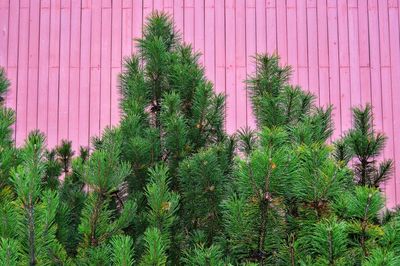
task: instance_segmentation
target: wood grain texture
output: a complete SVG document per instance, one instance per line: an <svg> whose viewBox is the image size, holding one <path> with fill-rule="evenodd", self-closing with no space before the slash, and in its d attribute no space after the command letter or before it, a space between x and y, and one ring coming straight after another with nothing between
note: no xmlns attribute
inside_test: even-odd
<svg viewBox="0 0 400 266"><path fill-rule="evenodd" d="M118 74L122 71L123 58L135 52L134 39L142 37L142 29L146 17L156 10L168 12L174 19L184 41L192 45L202 56L200 61L205 67L207 76L214 83L215 91L227 95L226 118L226 130L231 133L244 126L255 126L248 93L243 82L255 69L253 57L256 53L278 53L283 63L293 66L292 83L312 92L317 96L317 103L322 106L334 105L333 119L336 129L332 141L352 126L351 107L371 103L373 107L375 128L389 137L383 157L396 159L394 177L383 186L387 195L387 205L391 207L400 202L400 143L397 139L400 134L400 86L397 80L400 74L400 19L399 0L158 0L0 0L0 65L5 68L12 84L11 90L6 97L7 105L16 110L15 138L18 146L22 144L30 130L38 128L47 134L49 146L54 146L64 138L71 139L75 148L89 145L90 137L99 134L104 127L118 124L120 114L118 106Z"/></svg>

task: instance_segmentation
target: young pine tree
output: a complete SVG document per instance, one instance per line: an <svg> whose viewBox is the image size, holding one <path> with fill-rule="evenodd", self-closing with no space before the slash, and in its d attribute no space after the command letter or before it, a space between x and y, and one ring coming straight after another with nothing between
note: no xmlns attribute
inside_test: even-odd
<svg viewBox="0 0 400 266"><path fill-rule="evenodd" d="M334 149L325 143L332 134L331 107L325 108L316 107L312 95L288 84L290 68L280 66L278 56L257 55L256 60L257 70L247 81L259 130L243 129L238 134L239 141L238 146L243 155L237 162L233 174L231 193L222 204L225 238L220 242L230 259L236 263L255 263L263 265L369 265L373 263L393 265L398 259L399 232L393 221L388 225L381 225L380 212L383 207L383 197L370 180L376 180L388 173L385 166L379 170L361 163L357 165L356 176L364 176L365 186L358 187L351 170L346 165L355 153L361 162L366 157L367 164L374 165L373 157L378 155L381 150L383 137L374 133L370 125L370 110L355 111L358 121L355 128Z"/></svg>
<svg viewBox="0 0 400 266"><path fill-rule="evenodd" d="M344 138L336 142L337 160L341 161L346 164L354 157L354 171L355 181L357 185L379 188L380 185L390 177L393 167L393 161L389 159L378 163L377 158L382 152L385 146L387 138L383 133L377 133L374 129L373 123L372 108L368 103L364 108L353 108L353 128L348 131Z"/></svg>
<svg viewBox="0 0 400 266"><path fill-rule="evenodd" d="M181 43L179 34L175 29L170 17L163 13L155 13L148 19L143 32L143 38L138 40L138 52L131 57L126 59L124 72L120 75L121 105L122 115L121 128L123 139L122 157L131 163L133 170L132 175L127 179L130 185L131 193L135 193L135 189L143 190L148 172L147 169L163 161L168 164L171 177L171 185L174 190L178 189L177 178L177 169L180 161L204 147L227 139L223 130L224 110L224 96L213 92L212 84L206 79L203 68L198 62L200 54L193 52L191 46Z"/></svg>
<svg viewBox="0 0 400 266"><path fill-rule="evenodd" d="M124 180L129 174L131 170L130 166L126 163L120 161L121 147L121 138L118 129L107 129L104 133L101 139L101 143L91 155L87 162L80 168L78 173L87 186L88 192L82 210L78 229L81 240L78 247L77 262L84 264L107 264L111 255L111 251L108 245L114 235L123 234L123 229L129 226L135 217L136 203L131 200L126 201L121 210L116 210L114 202L113 195Z"/></svg>
<svg viewBox="0 0 400 266"><path fill-rule="evenodd" d="M63 170L64 173L62 182L58 187L60 195L60 203L57 215L57 223L59 226L57 233L57 237L64 246L69 256L74 257L77 255L77 250L81 237L78 230L78 227L80 223L82 210L88 195L85 190L86 185L81 174L83 171L83 167L87 160L86 150L81 148L80 156L72 159L72 151L68 143L69 149L62 148L68 153L71 154L71 156L60 156L59 152L56 155L56 159L54 163L59 167L60 173L62 170L62 165L67 165L71 167ZM69 158L70 162L62 162L62 157ZM61 149L57 146L54 151ZM66 142L62 141L63 146ZM57 176L59 180L61 175Z"/></svg>
<svg viewBox="0 0 400 266"><path fill-rule="evenodd" d="M226 135L223 128L225 101L225 97L214 92L212 84L205 78L204 69L199 63L200 54L193 52L192 47L181 42L180 35L175 29L171 18L165 14L156 12L148 19L143 31L143 37L137 41L137 53L125 60L125 70L120 76L121 105L122 117L120 128L122 139L121 159L130 163L132 171L127 178L129 198L134 199L138 204L138 215L133 226L126 230L135 239L145 237L145 242L134 247L140 253L143 248L147 253L154 249L168 256L168 263L178 264L181 256L181 251L191 244L192 235L198 230L203 230L208 239L208 245L214 235L220 232L219 205L222 198L223 187L230 170L234 143ZM157 249L151 241L158 240L162 240ZM153 261L145 256L137 260L144 261ZM161 212L160 216L154 219L154 215ZM181 204L177 210L178 200ZM192 182L195 175L196 181Z"/></svg>
<svg viewBox="0 0 400 266"><path fill-rule="evenodd" d="M59 196L57 192L49 189L44 189L42 185L42 179L45 174L45 169L46 165L45 160L44 146L45 138L40 132L34 132L29 135L25 145L20 152L21 159L22 163L12 170L11 175L11 180L15 194L15 198L10 197L4 204L9 205L8 214L3 219L3 223L7 225L8 230L3 232L1 236L3 245L3 249L0 253L7 253L4 249L8 249L8 261L17 261L17 264L42 265L51 264L49 265L71 263L63 247L56 237L57 226L55 222L56 215L59 202Z"/></svg>

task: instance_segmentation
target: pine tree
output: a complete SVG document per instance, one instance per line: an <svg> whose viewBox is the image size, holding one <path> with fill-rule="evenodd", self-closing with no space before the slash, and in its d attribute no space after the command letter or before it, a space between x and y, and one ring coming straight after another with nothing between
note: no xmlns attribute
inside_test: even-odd
<svg viewBox="0 0 400 266"><path fill-rule="evenodd" d="M6 252L5 248L14 253L9 255L9 258L22 263L31 265L58 264L68 263L69 260L64 249L56 237L57 226L55 223L56 212L59 204L59 196L57 192L42 187L42 179L45 174L44 145L45 139L42 133L34 132L29 135L25 145L21 151L22 163L12 170L11 175L11 181L16 194L16 198L4 204L10 204L9 215L4 216L11 220L5 221L9 232L3 232L3 248L2 252ZM10 245L14 246L12 251L7 247Z"/></svg>
<svg viewBox="0 0 400 266"><path fill-rule="evenodd" d="M182 248L191 244L191 236L197 230L204 230L210 242L214 234L220 232L220 216L219 205L222 199L223 185L229 173L233 156L233 140L228 138L223 130L225 98L222 94L216 94L211 83L206 79L203 68L199 63L200 54L194 52L191 46L181 42L180 34L175 30L172 20L167 14L155 12L148 20L143 31L143 38L137 40L138 53L126 59L124 72L120 76L121 105L122 117L120 129L122 137L121 159L131 164L132 172L127 178L129 189L129 197L138 203L138 215L133 226L126 230L134 239L143 237L157 239L161 233L163 252L170 256L170 263L178 263ZM192 207L207 203L207 207L203 210ZM198 183L191 182L192 175L197 175ZM207 202L203 199L207 194L211 197ZM134 248L140 252L141 248L139 244ZM207 168L207 174L200 173ZM159 205L164 201L165 206ZM147 246L148 251L153 247ZM179 202L179 210L176 210Z"/></svg>
<svg viewBox="0 0 400 266"><path fill-rule="evenodd" d="M165 13L155 13L146 23L143 34L143 38L138 40L138 53L125 61L125 71L121 74L120 83L122 97L121 106L123 117L121 123L121 128L124 143L122 154L123 158L131 162L133 169L131 188L143 188L148 168L163 160L168 163L171 176L172 188L177 189L177 168L181 160L201 148L225 139L226 137L223 131L224 109L224 96L214 93L210 82L206 80L203 67L198 64L199 54L193 52L189 45L181 44L179 34L175 29L171 20Z"/></svg>
<svg viewBox="0 0 400 266"><path fill-rule="evenodd" d="M85 191L85 183L81 174L85 163L87 159L86 150L81 150L80 156L66 163L72 167L63 173L65 173L63 182L59 185L58 189L60 194L60 203L57 214L57 224L59 225L57 233L57 237L64 246L69 256L74 257L77 255L77 250L80 240L80 235L78 231L78 227L81 219L81 213L88 195ZM62 166L58 156L56 162L61 172ZM59 174L58 178L60 178Z"/></svg>
<svg viewBox="0 0 400 266"><path fill-rule="evenodd" d="M93 257L98 264L106 264L109 260L108 243L114 235L121 234L123 229L129 226L135 217L136 203L131 200L126 201L121 211L116 210L113 204L112 196L119 186L129 174L131 170L128 164L120 161L121 147L121 139L119 136L119 131L115 129L108 129L104 133L96 150L91 155L87 162L81 168L79 174L87 186L89 191L82 210L78 229L81 237L77 255L79 263L91 263Z"/></svg>
<svg viewBox="0 0 400 266"><path fill-rule="evenodd" d="M162 161L167 162L170 169L172 188L177 189L177 168L181 160L187 156L194 153L200 148L220 141L226 138L223 132L224 108L224 96L214 93L210 82L206 80L203 67L198 64L199 54L193 52L189 45L181 44L179 34L175 29L171 20L165 13L156 13L148 19L143 32L143 38L138 40L138 53L125 60L125 69L120 78L122 119L121 124L121 129L124 140L122 157L132 164L133 174L129 182L132 191L143 189L148 168Z"/></svg>
<svg viewBox="0 0 400 266"><path fill-rule="evenodd" d="M230 194L222 205L225 238L221 242L231 260L243 263L255 262L261 265L355 265L388 264L395 263L399 255L397 250L399 239L395 221L385 225L379 214L383 207L383 198L379 191L375 189L374 180L385 179L389 173L390 162L383 163L380 171L373 158L381 152L385 138L372 130L369 106L364 110L354 109L356 124L343 140L337 141L334 148L326 144L333 130L331 119L331 107L323 108L315 106L312 95L288 84L291 68L280 66L278 56L258 55L256 59L256 73L250 76L247 82L259 131L255 131L247 128L238 132L238 146L243 158L238 159L232 175L233 181ZM346 166L353 156L368 162L368 166L362 163L357 164L355 174L357 180L364 176L365 183L354 182L353 172ZM373 188L355 186L358 184L368 185Z"/></svg>
<svg viewBox="0 0 400 266"><path fill-rule="evenodd" d="M337 156L338 160L348 164L351 158L355 158L354 167L355 181L358 185L374 187L378 188L381 184L389 178L392 172L393 166L393 161L389 159L378 163L376 159L382 152L385 146L387 138L383 133L377 133L374 129L373 123L372 108L368 103L364 108L353 108L353 127L344 137L344 138L336 143L336 149L342 154ZM344 146L349 147L345 151L343 146Z"/></svg>

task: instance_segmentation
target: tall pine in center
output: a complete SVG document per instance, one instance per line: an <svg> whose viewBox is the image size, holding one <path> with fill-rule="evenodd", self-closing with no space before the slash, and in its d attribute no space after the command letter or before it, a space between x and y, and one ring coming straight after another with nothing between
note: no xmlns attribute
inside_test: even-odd
<svg viewBox="0 0 400 266"><path fill-rule="evenodd" d="M137 40L137 53L125 60L125 69L120 76L121 105L122 117L120 132L123 141L121 158L132 165L132 173L127 179L129 197L134 198L138 205L138 218L130 233L137 235L142 235L146 238L161 236L167 236L174 239L162 239L165 251L169 246L173 257L177 255L182 245L189 245L192 234L200 235L201 241L210 241L220 231L219 202L224 184L229 172L233 149L233 143L224 132L224 119L225 99L224 95L215 93L212 85L205 76L204 69L199 63L200 54L193 51L191 46L183 43L169 16L163 13L155 13L148 19L143 31L143 37ZM162 232L162 227L153 225L156 201L160 201L157 220L174 209L170 214L168 232ZM155 195L152 191L155 184L165 184L164 192ZM179 203L170 196L178 192L181 196ZM179 221L171 216L183 217ZM163 174L154 174L161 169Z"/></svg>

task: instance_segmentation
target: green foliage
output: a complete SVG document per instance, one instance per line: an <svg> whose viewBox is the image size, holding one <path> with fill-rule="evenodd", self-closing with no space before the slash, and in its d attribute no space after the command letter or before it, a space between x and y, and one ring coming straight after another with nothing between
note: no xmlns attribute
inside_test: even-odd
<svg viewBox="0 0 400 266"><path fill-rule="evenodd" d="M223 257L223 253L221 249L217 246L212 245L208 248L203 246L204 245L198 245L190 252L189 252L183 260L184 264L186 265L201 266L206 265L219 266L223 266L227 264L222 259Z"/></svg>
<svg viewBox="0 0 400 266"><path fill-rule="evenodd" d="M167 257L166 250L168 246L164 241L162 234L157 228L149 227L146 231L144 235L145 247L146 245L145 251L142 257L139 265L144 265L142 266L149 265L162 266L166 265L167 261Z"/></svg>
<svg viewBox="0 0 400 266"><path fill-rule="evenodd" d="M366 266L392 266L399 265L400 261L400 257L393 252L391 251L385 251L384 249L378 248L373 250L372 251L370 257L361 265Z"/></svg>
<svg viewBox="0 0 400 266"><path fill-rule="evenodd" d="M224 131L225 96L215 93L199 62L200 55L183 43L169 16L156 12L147 21L135 55L125 59L125 67L120 79L122 121L118 127L106 128L101 136L93 138L91 147L82 148L76 156L70 141L64 140L52 150L45 149L45 136L37 131L31 133L23 147L14 147L11 128L15 114L1 104L9 83L1 69L0 77L0 265L249 265L331 265L398 265L400 261L400 216L397 210L384 210L384 200L379 188L391 173L392 161L377 162L387 138L373 129L371 106L353 109L354 127L332 145L327 144L333 132L332 107L321 108L316 105L313 95L289 84L291 68L280 64L278 55L259 55L255 56L256 70L247 81L258 129L244 128L230 138Z"/></svg>
<svg viewBox="0 0 400 266"><path fill-rule="evenodd" d="M360 185L365 185L378 188L381 184L389 178L392 172L393 166L393 160L385 160L379 163L377 162L377 158L382 152L386 143L387 138L384 134L375 132L373 125L372 107L368 104L363 108L353 108L353 128L336 144L338 152L343 154L336 159L346 162L347 163L350 158L355 158L354 172L355 174L355 182ZM347 150L342 146L347 146Z"/></svg>
<svg viewBox="0 0 400 266"><path fill-rule="evenodd" d="M227 159L223 158L224 146L217 147L201 150L196 154L182 162L179 175L181 187L183 211L182 216L185 228L189 231L200 230L206 234L207 242L210 243L215 235L220 231L220 208L219 204L225 196L227 178L224 172L224 167L220 162Z"/></svg>
<svg viewBox="0 0 400 266"><path fill-rule="evenodd" d="M11 218L9 214L13 214L12 223L8 220L7 225L10 229L9 233L3 234L3 247L12 246L17 247L14 254L10 254L9 260L17 260L26 264L34 265L66 263L68 260L66 253L56 237L57 224L55 222L55 218L59 202L59 196L56 191L44 190L40 184L45 173L44 148L44 136L38 132L34 132L29 135L25 144L20 153L23 162L16 168L12 170L11 179L16 195L10 206L8 216L6 211L6 217Z"/></svg>
<svg viewBox="0 0 400 266"><path fill-rule="evenodd" d="M57 147L56 148L56 152L58 159L58 160L62 167L62 169L64 173L68 173L68 172L70 168L70 163L74 153L72 150L72 142L70 141L62 140L61 144Z"/></svg>
<svg viewBox="0 0 400 266"><path fill-rule="evenodd" d="M18 163L18 159L16 150L13 144L13 132L11 128L15 121L15 116L14 111L9 108L6 108L3 104L5 97L5 95L9 89L10 83L6 77L4 71L0 66L0 190L4 188L5 186L10 185L9 181L10 175L10 170Z"/></svg>
<svg viewBox="0 0 400 266"><path fill-rule="evenodd" d="M125 202L122 210L118 213L111 205L112 195L130 172L130 168L128 164L120 161L120 143L116 132L110 130L105 132L98 150L94 151L87 162L83 166L80 174L88 187L89 191L85 204L82 210L79 227L79 231L82 239L78 256L85 257L88 249L93 251L99 247L103 248L102 246L106 244L113 235L121 233L121 230L129 226L133 219L136 208L136 204L131 200ZM114 135L114 139L109 137Z"/></svg>
<svg viewBox="0 0 400 266"><path fill-rule="evenodd" d="M71 256L75 256L76 254L80 239L80 235L78 231L78 227L80 223L81 213L83 207L86 199L86 194L83 189L85 184L78 173L82 171L83 163L82 158L77 158L72 161L72 172L71 170L64 176L64 180L62 184L59 188L60 198L60 204L57 215L57 222L59 226L57 236L60 241L64 246L67 252Z"/></svg>
<svg viewBox="0 0 400 266"><path fill-rule="evenodd" d="M46 169L45 176L42 181L45 186L50 189L54 190L58 189L59 185L60 185L59 178L62 172L62 166L59 162L56 157L56 152L54 149L49 151L45 151L46 165Z"/></svg>
<svg viewBox="0 0 400 266"><path fill-rule="evenodd" d="M258 134L248 128L238 132L238 147L243 156L236 160L230 194L222 203L223 229L225 236L221 242L231 260L242 263L256 262L260 265L357 265L371 263L392 263L398 255L398 229L395 222L385 225L379 214L383 207L383 199L381 194L373 183L382 176L387 179L391 162L383 163L381 167L374 169L375 159L382 150L385 137L374 132L371 125L370 110L354 109L356 122L353 129L343 139L336 142L334 149L325 143L331 136L333 125L331 121L331 107L324 109L315 106L313 96L287 84L291 68L279 66L278 56L257 55L256 59L257 70L247 81L259 130ZM352 169L347 168L347 164L355 156L361 162L365 156L369 164L366 168L356 162L354 178ZM357 178L362 172L368 182L357 182Z"/></svg>
<svg viewBox="0 0 400 266"><path fill-rule="evenodd" d="M112 238L110 242L111 242L112 258L113 265L120 266L130 266L134 265L135 259L134 261L133 254L134 256L133 247L133 241L129 236L125 236L121 235L122 236L116 236Z"/></svg>
<svg viewBox="0 0 400 266"><path fill-rule="evenodd" d="M2 67L0 70L0 95L3 97L4 97L4 94L8 91L10 84L9 80L6 77L5 71ZM3 101L4 98L2 98Z"/></svg>
<svg viewBox="0 0 400 266"><path fill-rule="evenodd" d="M295 178L291 182L293 187L291 191L293 198L312 209L318 217L322 217L325 212L329 212L329 202L331 202L344 193L352 186L351 177L347 169L339 167L330 157L329 148L324 145L317 144L310 146L299 145L294 156L298 161L298 165L293 175Z"/></svg>
<svg viewBox="0 0 400 266"><path fill-rule="evenodd" d="M1 238L0 241L0 264L3 265L17 265L20 259L21 254L20 254L18 241L17 241L13 239Z"/></svg>
<svg viewBox="0 0 400 266"><path fill-rule="evenodd" d="M347 223L343 221L339 221L333 217L333 218L321 220L321 221L303 231L304 235L299 238L299 246L303 246L306 255L312 257L314 264L321 265L346 265L350 259L348 256L348 227Z"/></svg>
<svg viewBox="0 0 400 266"><path fill-rule="evenodd" d="M171 227L173 226L176 219L176 213L178 209L179 199L179 194L170 191L169 187L170 183L168 178L168 171L165 166L159 165L149 171L150 179L149 183L146 188L146 194L148 205L147 219L150 227L157 228L162 236L163 242L168 246L170 241Z"/></svg>
<svg viewBox="0 0 400 266"><path fill-rule="evenodd" d="M177 179L177 169L180 161L202 148L225 138L223 130L224 108L224 97L213 92L212 85L206 80L203 69L198 63L199 55L193 52L191 47L181 43L179 34L175 30L173 24L169 17L163 13L156 13L147 21L142 38L138 40L139 52L135 55L126 59L124 72L120 75L120 90L122 95L121 106L123 118L121 122L121 133L123 137L122 158L131 163L133 171L128 180L131 193L138 193L137 197L144 192L147 170L161 161L167 162L170 168L171 184L174 189L178 188Z"/></svg>
<svg viewBox="0 0 400 266"><path fill-rule="evenodd" d="M288 83L291 73L291 68L287 66L280 66L278 56L257 55L255 58L256 72L250 76L247 82L251 97L253 109L257 122L260 127L265 126L270 127L288 125L301 121L303 116L308 114L311 110L311 106L314 98L310 93L306 93L298 87L291 87Z"/></svg>
<svg viewBox="0 0 400 266"><path fill-rule="evenodd" d="M129 164L132 170L126 179L128 186L128 198L138 203L137 219L126 231L135 238L154 237L148 230L156 228L162 239L163 251L172 263L179 262L183 246L192 245L191 236L202 231L210 242L216 233L220 233L220 204L222 200L224 187L230 172L234 148L234 144L226 135L223 128L225 104L225 96L214 93L213 86L205 77L204 69L199 63L200 54L193 51L192 47L181 42L180 34L176 31L170 16L156 12L146 21L142 38L137 40L138 52L125 60L124 72L120 75L121 108L122 117L119 133L121 141L121 159ZM134 244L138 254L151 248L142 241ZM208 163L206 172L202 174L203 162ZM198 205L204 205L208 207L200 210ZM148 260L138 256L138 261ZM191 176L197 176L195 181Z"/></svg>

